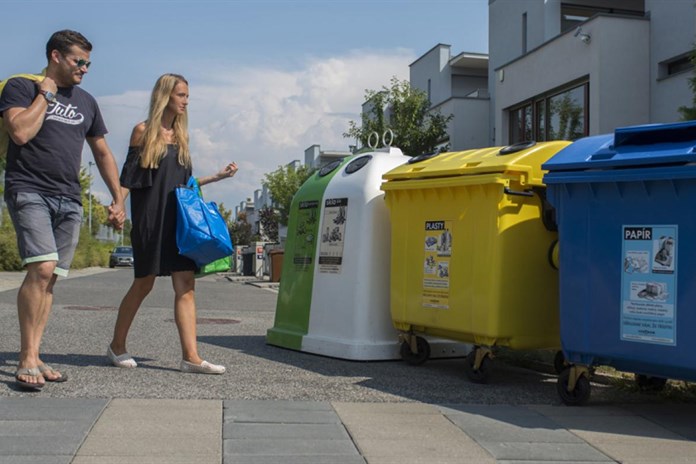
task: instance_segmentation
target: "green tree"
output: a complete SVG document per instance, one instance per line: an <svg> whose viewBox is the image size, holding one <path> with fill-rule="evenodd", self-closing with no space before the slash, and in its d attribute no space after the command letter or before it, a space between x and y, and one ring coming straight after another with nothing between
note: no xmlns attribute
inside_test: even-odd
<svg viewBox="0 0 696 464"><path fill-rule="evenodd" d="M390 82L390 87L384 87L380 90L366 90L365 99L370 105L370 109L362 114L360 127L355 121L350 121L348 131L343 134L344 137L357 139L363 147L368 145L368 140L373 131L378 134L377 148L382 146L382 135L388 129L392 129L394 136L391 145L398 147L408 156L414 156L434 152L440 144L447 140L447 126L453 115L443 115L438 111L429 111L430 103L425 92L419 89L413 88L407 80L401 81L394 76Z"/></svg>
<svg viewBox="0 0 696 464"><path fill-rule="evenodd" d="M275 209L267 207L259 209L259 218L263 233L269 241L277 242L279 239L279 223L280 215Z"/></svg>
<svg viewBox="0 0 696 464"><path fill-rule="evenodd" d="M80 235L79 240L71 266L73 268L77 269L96 266L106 267L108 264L108 260L110 252L114 247L113 243L99 241L93 236L88 233L87 227L87 223L84 223ZM93 228L94 226L94 216L93 218Z"/></svg>
<svg viewBox="0 0 696 464"><path fill-rule="evenodd" d="M235 247L240 246L246 246L251 244L257 237L253 234L252 225L247 222L247 217L245 211L238 214L236 221L229 224L229 229L231 238Z"/></svg>
<svg viewBox="0 0 696 464"><path fill-rule="evenodd" d="M682 116L682 120L696 120L696 45L695 45L691 55L691 62L694 67L693 75L688 82L691 89L694 94L692 102L693 106L689 107L685 106L682 106L678 109Z"/></svg>
<svg viewBox="0 0 696 464"><path fill-rule="evenodd" d="M249 243L243 243L244 240L248 240L246 230L243 232L240 231L245 227L238 226L236 221L232 219L233 211L227 209L222 202L217 205L221 216L228 228L232 242L235 247L238 245L245 245ZM244 221L246 224L246 216L244 213ZM251 231L251 226L249 226L249 235Z"/></svg>
<svg viewBox="0 0 696 464"><path fill-rule="evenodd" d="M232 221L232 214L233 214L232 210L229 210L225 208L224 203L220 202L217 206L221 216L224 220L226 224L230 225Z"/></svg>
<svg viewBox="0 0 696 464"><path fill-rule="evenodd" d="M2 215L0 225L0 270L7 271L18 271L22 269L21 262L17 246L15 231L7 209L8 208L2 208L1 213Z"/></svg>
<svg viewBox="0 0 696 464"><path fill-rule="evenodd" d="M92 222L92 226L89 232L91 236L95 236L99 231L101 225L111 225L108 221L108 213L105 206L101 204L98 198L94 195L90 193L90 184L93 180L93 176L89 175L86 167L81 167L79 175L79 179L81 187L81 199L83 207L83 225L87 226L89 222L89 213L90 203L89 198L91 194Z"/></svg>
<svg viewBox="0 0 696 464"><path fill-rule="evenodd" d="M266 173L262 185L267 188L278 212L278 222L282 225L287 225L292 200L295 194L306 180L315 172L310 168L306 166L295 167L291 165L286 167L281 166L275 171L271 173Z"/></svg>

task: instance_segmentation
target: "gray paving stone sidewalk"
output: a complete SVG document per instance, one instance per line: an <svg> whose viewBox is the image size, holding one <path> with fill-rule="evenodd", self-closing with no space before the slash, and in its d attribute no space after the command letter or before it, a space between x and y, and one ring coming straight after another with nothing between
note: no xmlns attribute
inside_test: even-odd
<svg viewBox="0 0 696 464"><path fill-rule="evenodd" d="M0 398L0 464L21 464L37 462L55 464L163 464L167 463L240 464L422 464L605 463L643 464L696 463L696 425L693 420L696 405L641 405L569 407L537 405L435 405L420 403L376 403L264 400L71 399L66 398Z"/></svg>
<svg viewBox="0 0 696 464"><path fill-rule="evenodd" d="M97 419L108 404L108 400L96 399L62 399L58 400L41 398L0 398L0 464L20 464L40 462L46 464L59 464L70 463Z"/></svg>

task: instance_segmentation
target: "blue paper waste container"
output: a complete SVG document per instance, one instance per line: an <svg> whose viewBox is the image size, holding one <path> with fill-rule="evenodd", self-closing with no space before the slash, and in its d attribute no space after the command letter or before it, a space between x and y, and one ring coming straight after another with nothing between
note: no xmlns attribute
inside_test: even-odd
<svg viewBox="0 0 696 464"><path fill-rule="evenodd" d="M556 208L559 237L560 332L563 351L571 365L558 377L558 394L567 405L584 404L590 397L589 373L594 365L609 365L619 370L635 373L639 386L657 388L663 387L667 378L696 381L696 287L693 283L696 267L696 121L691 122L619 128L612 134L584 138L563 149L541 167L549 172L544 176L548 199Z"/></svg>

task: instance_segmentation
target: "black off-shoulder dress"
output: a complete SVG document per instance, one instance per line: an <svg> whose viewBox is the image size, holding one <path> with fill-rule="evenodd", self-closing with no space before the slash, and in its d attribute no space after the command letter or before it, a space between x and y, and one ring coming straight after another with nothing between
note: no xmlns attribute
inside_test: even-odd
<svg viewBox="0 0 696 464"><path fill-rule="evenodd" d="M180 165L177 160L178 150L177 145L168 145L167 152L157 169L145 169L139 166L140 147L129 147L127 158L121 173L120 184L130 190L131 219L132 223L131 238L134 260L134 274L137 279L148 275L167 276L176 271L196 271L196 266L193 261L179 254L176 242L176 228L177 210L175 188L180 185L185 185L191 175L191 169Z"/></svg>

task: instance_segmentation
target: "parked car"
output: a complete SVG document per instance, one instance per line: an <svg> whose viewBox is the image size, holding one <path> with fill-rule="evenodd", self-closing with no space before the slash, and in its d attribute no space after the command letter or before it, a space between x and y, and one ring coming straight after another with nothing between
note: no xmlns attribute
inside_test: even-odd
<svg viewBox="0 0 696 464"><path fill-rule="evenodd" d="M128 246L119 246L114 248L110 255L109 262L109 267L113 268L117 266L127 266L132 267L134 262L133 256L133 252L132 247Z"/></svg>

